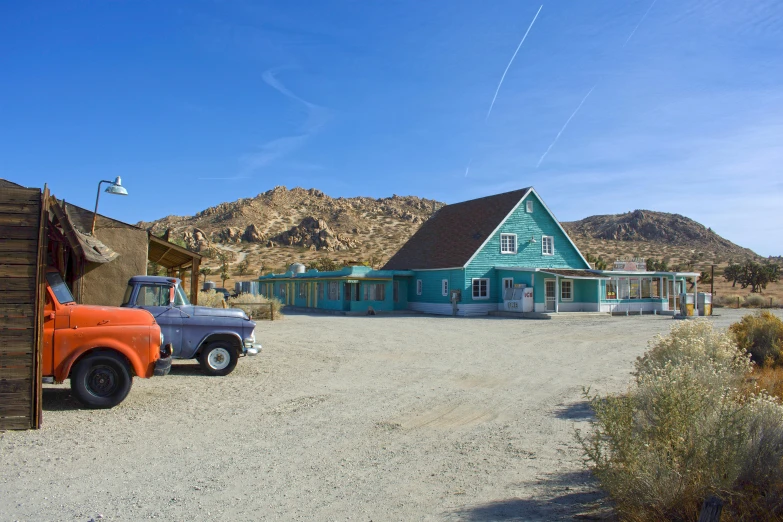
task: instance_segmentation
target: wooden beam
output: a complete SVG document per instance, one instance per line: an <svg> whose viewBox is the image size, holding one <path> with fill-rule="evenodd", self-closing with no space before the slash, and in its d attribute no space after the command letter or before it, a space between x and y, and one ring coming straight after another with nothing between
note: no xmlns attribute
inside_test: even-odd
<svg viewBox="0 0 783 522"><path fill-rule="evenodd" d="M200 276L199 269L200 271L200 259L197 258L193 260L191 270L191 279L190 300L192 304L197 305L198 303L198 296Z"/></svg>
<svg viewBox="0 0 783 522"><path fill-rule="evenodd" d="M51 202L48 186L45 185L41 197L41 204L39 225L38 260L38 268L36 276L36 298L34 346L34 351L32 374L32 403L31 407L32 419L32 428L40 429L42 425L42 373L44 306L46 295L46 281L48 242L49 209Z"/></svg>
<svg viewBox="0 0 783 522"><path fill-rule="evenodd" d="M160 261L173 249L169 248L158 258L158 260L154 262L159 263L160 263Z"/></svg>

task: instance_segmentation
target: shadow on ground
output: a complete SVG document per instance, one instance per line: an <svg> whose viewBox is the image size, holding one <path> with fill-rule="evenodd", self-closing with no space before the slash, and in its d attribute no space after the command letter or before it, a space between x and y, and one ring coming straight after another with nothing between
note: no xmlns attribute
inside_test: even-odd
<svg viewBox="0 0 783 522"><path fill-rule="evenodd" d="M204 373L199 365L195 364L172 364L172 366L169 375L174 376L204 376Z"/></svg>
<svg viewBox="0 0 783 522"><path fill-rule="evenodd" d="M83 405L76 399L72 396L70 389L60 388L48 388L44 387L42 390L42 409L45 411L67 411L85 409Z"/></svg>
<svg viewBox="0 0 783 522"><path fill-rule="evenodd" d="M586 400L562 406L554 411L555 418L556 417L563 420L580 421L584 421L594 419L594 413L589 402Z"/></svg>
<svg viewBox="0 0 783 522"><path fill-rule="evenodd" d="M534 493L528 498L515 498L500 500L485 504L463 508L447 514L447 519L481 522L503 520L532 521L581 520L593 520L614 521L618 520L605 494L599 489L595 480L588 471L547 476L533 484L525 484L527 489L532 489Z"/></svg>

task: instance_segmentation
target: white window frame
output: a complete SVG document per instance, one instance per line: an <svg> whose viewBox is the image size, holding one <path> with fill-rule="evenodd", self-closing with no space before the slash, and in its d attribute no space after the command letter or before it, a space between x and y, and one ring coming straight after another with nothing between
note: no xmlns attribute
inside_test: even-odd
<svg viewBox="0 0 783 522"><path fill-rule="evenodd" d="M448 296L449 294L449 280L447 279L442 279L442 296Z"/></svg>
<svg viewBox="0 0 783 522"><path fill-rule="evenodd" d="M560 302L573 302L574 298L574 281L569 279L561 279L560 298ZM567 283L570 287L570 296L571 297L567 298L563 296L563 285Z"/></svg>
<svg viewBox="0 0 783 522"><path fill-rule="evenodd" d="M416 282L416 294L420 296L423 292L423 283L421 279L417 279Z"/></svg>
<svg viewBox="0 0 783 522"><path fill-rule="evenodd" d="M527 200L526 203L526 212L529 213L533 213L533 201L531 200Z"/></svg>
<svg viewBox="0 0 783 522"><path fill-rule="evenodd" d="M549 256L555 255L554 254L554 237L552 236L542 236L542 255ZM547 240L549 240L549 243L551 247L551 251L547 253L546 246Z"/></svg>
<svg viewBox="0 0 783 522"><path fill-rule="evenodd" d="M500 250L501 254L516 254L518 249L517 244L517 234L509 233L500 233ZM504 247L504 239L509 239L513 237L513 249L509 249Z"/></svg>
<svg viewBox="0 0 783 522"><path fill-rule="evenodd" d="M490 282L489 278L473 278L471 281L471 294L473 300L486 300L490 299ZM481 281L485 282L486 296L480 296L481 285ZM475 284L478 280L479 284L479 296L475 296Z"/></svg>

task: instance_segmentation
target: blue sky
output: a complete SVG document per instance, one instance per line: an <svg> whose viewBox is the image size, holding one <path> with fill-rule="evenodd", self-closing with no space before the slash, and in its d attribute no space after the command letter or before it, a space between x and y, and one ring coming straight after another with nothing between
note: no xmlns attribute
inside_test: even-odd
<svg viewBox="0 0 783 522"><path fill-rule="evenodd" d="M334 197L414 195L453 202L534 185L560 220L568 221L596 214L619 213L640 208L679 213L697 220L731 240L765 255L781 255L783 185L783 3L776 0L688 0L546 1L509 69L488 119L487 112L503 72L542 1L293 1L112 1L0 2L0 176L35 187L47 183L60 198L91 208L98 180L122 176L130 197L101 196L101 212L128 222L193 213L216 204L258 194L277 185L315 187Z"/></svg>

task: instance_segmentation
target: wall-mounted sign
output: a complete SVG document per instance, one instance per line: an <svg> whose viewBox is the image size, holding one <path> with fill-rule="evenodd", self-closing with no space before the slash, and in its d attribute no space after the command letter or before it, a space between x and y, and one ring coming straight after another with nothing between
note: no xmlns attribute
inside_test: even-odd
<svg viewBox="0 0 783 522"><path fill-rule="evenodd" d="M359 280L351 279L349 280L345 280L345 283L350 284L358 284L359 282Z"/></svg>

